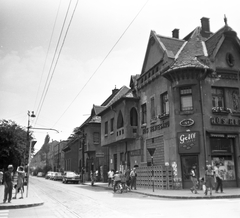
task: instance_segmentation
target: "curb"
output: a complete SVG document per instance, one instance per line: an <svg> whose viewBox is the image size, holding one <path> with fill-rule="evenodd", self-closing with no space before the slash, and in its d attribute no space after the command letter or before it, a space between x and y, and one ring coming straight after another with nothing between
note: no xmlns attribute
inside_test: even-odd
<svg viewBox="0 0 240 218"><path fill-rule="evenodd" d="M4 206L6 205L2 206L4 205L0 205L0 210L7 209L13 209L26 208L31 207L40 206L44 204L44 202L39 202L41 203L32 203L17 205L12 205L8 203L5 203L9 205Z"/></svg>
<svg viewBox="0 0 240 218"><path fill-rule="evenodd" d="M131 192L148 196L161 198L178 199L184 199L188 200L195 199L201 200L202 199L209 199L207 200L216 199L229 199L240 198L240 195L225 195L215 196L217 195L209 196L211 195L205 196L185 196L167 195L163 195L148 193L143 192L134 190L131 191ZM113 189L110 187L104 187L100 185L96 184L93 185L95 186L104 188L108 188L109 190Z"/></svg>

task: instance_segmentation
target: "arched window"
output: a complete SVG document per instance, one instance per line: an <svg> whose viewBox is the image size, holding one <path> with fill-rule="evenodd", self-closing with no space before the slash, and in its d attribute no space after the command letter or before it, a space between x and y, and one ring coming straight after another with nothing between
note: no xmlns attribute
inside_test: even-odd
<svg viewBox="0 0 240 218"><path fill-rule="evenodd" d="M122 128L124 126L123 115L122 117L122 112L120 111L118 115L117 122L117 129Z"/></svg>
<svg viewBox="0 0 240 218"><path fill-rule="evenodd" d="M132 107L134 108L131 108L130 113L130 125L133 126L138 126L138 116L136 108Z"/></svg>

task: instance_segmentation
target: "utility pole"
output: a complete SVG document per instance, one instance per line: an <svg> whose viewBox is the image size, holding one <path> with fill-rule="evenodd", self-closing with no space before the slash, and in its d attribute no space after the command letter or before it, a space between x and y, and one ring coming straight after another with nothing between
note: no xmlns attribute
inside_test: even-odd
<svg viewBox="0 0 240 218"><path fill-rule="evenodd" d="M85 166L84 161L85 163L84 154L84 150L85 142L86 138L85 140L85 134L83 129L82 134L83 134L82 139L82 183L84 183L84 177L83 179L85 170Z"/></svg>

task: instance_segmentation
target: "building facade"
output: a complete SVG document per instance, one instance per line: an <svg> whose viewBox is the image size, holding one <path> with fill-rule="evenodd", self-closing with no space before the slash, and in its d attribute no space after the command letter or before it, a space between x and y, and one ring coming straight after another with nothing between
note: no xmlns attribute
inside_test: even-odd
<svg viewBox="0 0 240 218"><path fill-rule="evenodd" d="M192 166L196 165L198 177L204 177L206 165L220 163L225 176L223 182L225 187L233 187L240 186L240 148L239 144L240 128L240 107L239 103L240 75L240 42L236 33L228 25L225 18L225 25L215 33L210 32L209 18L202 17L201 26L194 29L184 39L179 39L179 29L174 29L171 37L162 36L151 30L141 74L131 77L130 85L131 89L99 113L101 117L101 145L109 148L109 167L115 170L122 170L136 166L142 167L150 166L152 161L155 166L171 166L174 170L174 181L180 184L180 188L189 188L191 184L189 173Z"/></svg>
<svg viewBox="0 0 240 218"><path fill-rule="evenodd" d="M240 44L237 35L228 25L226 19L224 27L214 33L210 33L209 18L201 18L202 26L195 29L181 41L178 37L180 30L174 29L172 38L161 36L151 31L141 75L138 79L138 91L140 98L141 129L144 145L144 160L142 164L150 162L151 158L148 149L155 148L155 152L153 156L154 164L159 165L173 165L176 170L175 174L176 180L181 182L183 188L189 188L191 184L189 173L192 166L197 165L198 177L204 177L205 170L207 163L215 166L217 162L221 164L221 168L225 173L224 183L225 187L235 187L240 185L240 158L239 135L240 131L239 102Z"/></svg>

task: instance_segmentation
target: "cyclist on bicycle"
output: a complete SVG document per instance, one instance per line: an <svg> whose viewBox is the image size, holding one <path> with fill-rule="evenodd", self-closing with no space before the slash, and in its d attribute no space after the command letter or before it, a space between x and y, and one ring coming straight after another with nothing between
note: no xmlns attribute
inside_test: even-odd
<svg viewBox="0 0 240 218"><path fill-rule="evenodd" d="M114 175L114 189L113 187L114 191L115 192L116 192L116 188L119 183L121 183L121 179L122 175L120 170L120 172L116 171L116 173Z"/></svg>

